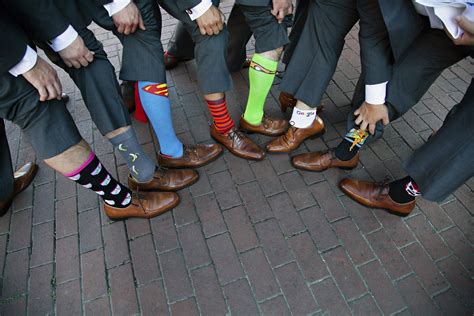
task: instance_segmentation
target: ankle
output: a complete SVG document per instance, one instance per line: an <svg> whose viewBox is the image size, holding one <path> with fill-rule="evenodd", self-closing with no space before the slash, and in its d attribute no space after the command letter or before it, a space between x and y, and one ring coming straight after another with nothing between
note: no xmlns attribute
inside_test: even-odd
<svg viewBox="0 0 474 316"><path fill-rule="evenodd" d="M421 193L414 179L409 176L398 180L392 181L389 185L389 195L393 201L397 202L402 204L411 202L415 200L416 196L421 195Z"/></svg>

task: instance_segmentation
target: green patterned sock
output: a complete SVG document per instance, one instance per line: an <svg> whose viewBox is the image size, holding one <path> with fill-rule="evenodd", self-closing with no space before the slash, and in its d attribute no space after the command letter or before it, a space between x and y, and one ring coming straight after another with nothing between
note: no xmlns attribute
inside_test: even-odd
<svg viewBox="0 0 474 316"><path fill-rule="evenodd" d="M254 54L250 65L249 72L250 88L248 100L244 115L244 119L249 123L255 125L259 125L263 119L265 101L273 83L278 64L278 62L266 58L258 54Z"/></svg>

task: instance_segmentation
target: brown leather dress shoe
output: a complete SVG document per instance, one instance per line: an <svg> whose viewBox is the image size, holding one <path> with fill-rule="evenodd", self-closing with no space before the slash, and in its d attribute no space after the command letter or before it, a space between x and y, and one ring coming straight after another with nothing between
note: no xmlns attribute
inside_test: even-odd
<svg viewBox="0 0 474 316"><path fill-rule="evenodd" d="M221 134L217 129L214 124L212 124L210 130L212 138L223 145L225 147L233 154L241 158L253 160L263 160L265 156L265 152L256 144L249 138L245 136L239 131L234 127L230 131L225 134Z"/></svg>
<svg viewBox="0 0 474 316"><path fill-rule="evenodd" d="M184 145L183 156L178 158L169 157L160 153L157 154L157 159L160 166L168 168L197 168L209 163L216 159L223 151L222 147L218 144L199 144L195 146Z"/></svg>
<svg viewBox="0 0 474 316"><path fill-rule="evenodd" d="M366 181L346 178L341 181L339 185L342 191L351 198L362 205L372 208L384 209L398 216L405 216L409 215L415 206L416 202L415 200L408 203L398 203L392 200L388 193L389 191L389 187L388 183L377 183Z"/></svg>
<svg viewBox="0 0 474 316"><path fill-rule="evenodd" d="M337 167L342 169L349 170L353 169L357 166L359 159L359 152L351 159L347 161L342 161L336 157L334 148L324 152L319 152L305 153L294 156L291 160L292 165L296 168L311 171L316 171L318 172L326 170L330 168Z"/></svg>
<svg viewBox="0 0 474 316"><path fill-rule="evenodd" d="M245 120L243 116L240 118L239 129L248 133L256 133L265 135L270 136L278 136L282 135L287 131L288 127L288 121L284 119L272 119L268 117L264 116L261 123L258 125L253 125L249 123Z"/></svg>
<svg viewBox="0 0 474 316"><path fill-rule="evenodd" d="M129 206L125 208L117 208L104 203L104 211L109 218L113 220L121 220L132 217L143 218L152 218L171 210L179 204L179 195L173 192L134 192L132 195L132 200Z"/></svg>
<svg viewBox="0 0 474 316"><path fill-rule="evenodd" d="M180 62L189 60L189 58L185 58L174 56L169 54L168 51L165 51L164 54L164 60L165 68L168 70L170 70L176 67L178 64Z"/></svg>
<svg viewBox="0 0 474 316"><path fill-rule="evenodd" d="M125 106L127 107L129 113L133 113L135 110L136 105L135 104L135 94L134 96L135 84L132 82L125 81L120 84L120 86L121 92Z"/></svg>
<svg viewBox="0 0 474 316"><path fill-rule="evenodd" d="M317 116L312 125L307 128L297 128L291 125L285 134L275 139L266 145L267 151L271 153L285 153L290 152L298 148L303 141L309 138L315 138L322 135L324 132L324 124L321 118Z"/></svg>
<svg viewBox="0 0 474 316"><path fill-rule="evenodd" d="M9 209L15 197L30 185L34 178L38 170L38 166L34 163L28 162L20 168L14 173L14 184L13 193L12 197L8 200L4 202L0 202L0 217L4 215Z"/></svg>
<svg viewBox="0 0 474 316"><path fill-rule="evenodd" d="M280 91L279 99L281 111L284 113L286 112L288 108L293 108L296 104L297 100L294 97L294 96L288 93L282 91L281 93Z"/></svg>
<svg viewBox="0 0 474 316"><path fill-rule="evenodd" d="M150 191L176 191L184 188L193 184L199 180L199 174L194 170L172 170L161 168L160 167L156 169L153 179L146 183L138 182L129 175L128 180L129 187L131 190Z"/></svg>

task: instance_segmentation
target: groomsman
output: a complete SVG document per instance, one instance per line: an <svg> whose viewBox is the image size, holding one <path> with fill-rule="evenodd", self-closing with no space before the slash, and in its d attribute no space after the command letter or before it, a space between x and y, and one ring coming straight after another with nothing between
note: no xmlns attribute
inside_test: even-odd
<svg viewBox="0 0 474 316"><path fill-rule="evenodd" d="M403 163L407 176L388 183L381 184L353 179L345 179L341 181L340 186L343 192L356 201L368 207L380 208L401 216L406 216L414 209L416 197L420 195L431 201L441 202L474 175L474 146L472 142L474 135L474 79L470 84L465 95L459 104L455 105L447 115L442 127L436 132ZM460 38L452 40L441 30L426 29L406 52L400 63L396 64L385 111L375 111L371 109L360 115L365 124L374 125L381 119L393 120L402 115L418 101L444 69L454 64L466 56L474 57L474 23L464 17L457 17L458 25L465 32ZM313 158L313 163L318 161ZM377 128L379 132L383 129Z"/></svg>
<svg viewBox="0 0 474 316"><path fill-rule="evenodd" d="M400 55L396 60L387 88L386 101L380 105L372 105L364 103L364 91L355 94L353 101L353 110L348 114L347 129L348 133L354 129L358 130L361 137L353 138L345 136L337 147L326 152L317 152L298 155L292 158L293 165L297 168L313 171L321 171L334 167L349 169L355 168L359 160L359 150L368 142L378 138L382 135L384 126L404 114L419 101L443 70L468 56L473 56L472 44L462 46L457 39L454 43L447 35L444 30L432 29L426 18L418 14L410 2L406 15L397 16L397 27L411 28L416 29L419 24L416 20L400 19L414 14L422 23L419 34L413 42ZM460 23L461 27L468 27L465 17ZM391 44L400 39L401 35L394 32L400 38L391 39ZM388 13L384 15L385 19L392 16ZM398 47L393 44L392 47Z"/></svg>
<svg viewBox="0 0 474 316"><path fill-rule="evenodd" d="M0 5L0 35L9 45L3 45L0 49L0 118L9 120L18 125L29 139L39 158L58 172L100 195L104 202L104 210L111 219L122 219L130 217L153 217L171 209L178 204L179 198L177 194L172 192L142 192L138 195L139 189L133 192L116 181L108 172L91 150L89 146L81 137L70 114L61 98L61 85L54 69L40 57L36 53L31 43L31 39L17 23L21 18L15 15L15 21L6 12L3 1ZM0 192L6 192L12 189L1 182Z"/></svg>
<svg viewBox="0 0 474 316"><path fill-rule="evenodd" d="M360 28L359 35L361 50L362 76L366 91L365 100L367 104L383 104L385 100L387 83L390 77L392 60L394 56L411 42L419 31L415 28L408 29L398 22L402 27L392 27L392 23L398 23L394 18L386 22L382 13L388 5L393 12L402 12L407 11L407 6L412 6L410 0L390 2L371 0L331 0L329 1L310 1L306 18L306 22L287 69L280 87L282 91L293 95L297 101L290 121L291 127L286 134L269 143L266 148L270 152L289 152L295 150L307 138L315 137L324 130L323 122L317 115L316 108L320 103L329 82L333 75L344 44L344 40L347 34L360 18ZM347 138L357 140L365 138L357 129L348 132ZM401 38L398 34L407 32L405 37ZM412 20L413 16L407 15L406 19ZM392 42L396 37L398 42Z"/></svg>
<svg viewBox="0 0 474 316"><path fill-rule="evenodd" d="M232 89L232 80L227 65L227 47L229 34L223 19L223 13L218 9L219 0L212 1L208 0L159 0L160 5L173 16L185 24L187 31L191 34L195 47L195 55L197 66L197 74L199 83L213 120L210 130L212 138L224 146L233 154L244 159L261 160L265 157L264 151L249 138L241 133L236 127L228 112L225 96L225 92Z"/></svg>

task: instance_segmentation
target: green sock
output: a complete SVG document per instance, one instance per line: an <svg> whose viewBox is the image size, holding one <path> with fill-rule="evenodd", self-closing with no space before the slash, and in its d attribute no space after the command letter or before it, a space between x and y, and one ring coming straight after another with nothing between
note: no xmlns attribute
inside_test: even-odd
<svg viewBox="0 0 474 316"><path fill-rule="evenodd" d="M255 125L259 125L262 120L264 112L263 112L265 101L273 83L278 64L278 62L266 58L258 54L254 54L251 63L249 70L250 90L246 109L244 115L244 119L249 123Z"/></svg>

